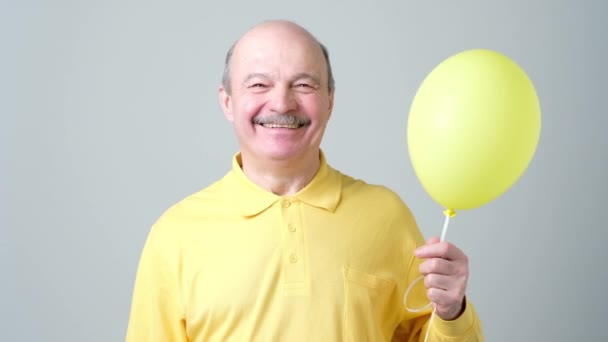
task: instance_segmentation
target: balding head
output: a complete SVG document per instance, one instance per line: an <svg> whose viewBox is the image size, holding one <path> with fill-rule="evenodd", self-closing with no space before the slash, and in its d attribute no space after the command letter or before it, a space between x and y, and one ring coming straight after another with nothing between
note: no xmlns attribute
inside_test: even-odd
<svg viewBox="0 0 608 342"><path fill-rule="evenodd" d="M332 93L335 86L329 55L327 48L321 43L308 31L302 27L292 22L283 20L267 21L257 25L248 31L238 40L231 46L225 57L225 65L222 80L222 84L227 93L230 94L232 90L232 74L231 76L233 58L235 54L241 53L242 47L246 46L255 48L263 40L275 37L286 37L291 40L296 40L304 44L309 45L312 51L318 52L320 56L324 59L326 71L326 80L328 92Z"/></svg>

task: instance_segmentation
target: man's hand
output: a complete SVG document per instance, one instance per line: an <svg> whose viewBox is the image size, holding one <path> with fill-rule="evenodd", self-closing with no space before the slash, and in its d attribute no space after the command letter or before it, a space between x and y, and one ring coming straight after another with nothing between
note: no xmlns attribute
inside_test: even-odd
<svg viewBox="0 0 608 342"><path fill-rule="evenodd" d="M469 274L468 259L466 255L458 248L448 242L439 242L440 238L434 237L428 240L426 245L418 248L415 252L416 257L428 259L420 265L419 271L424 275L424 284L427 289L427 295L435 308L437 315L444 320L453 320L459 317L464 310L465 306L464 298Z"/></svg>

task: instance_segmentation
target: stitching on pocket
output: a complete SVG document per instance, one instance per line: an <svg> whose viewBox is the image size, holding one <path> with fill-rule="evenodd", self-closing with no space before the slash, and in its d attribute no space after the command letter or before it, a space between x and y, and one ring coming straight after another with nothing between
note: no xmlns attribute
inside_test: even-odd
<svg viewBox="0 0 608 342"><path fill-rule="evenodd" d="M369 288L382 290L391 289L396 285L393 281L387 280L371 274L365 273L349 267L345 265L344 270L346 279L348 280Z"/></svg>
<svg viewBox="0 0 608 342"><path fill-rule="evenodd" d="M390 338L390 336L382 336L387 334L383 327L381 314L386 309L393 290L396 286L396 282L386 279L345 266L343 267L344 283L344 289L343 334L343 341L366 341ZM353 335L353 324L355 324L361 335Z"/></svg>

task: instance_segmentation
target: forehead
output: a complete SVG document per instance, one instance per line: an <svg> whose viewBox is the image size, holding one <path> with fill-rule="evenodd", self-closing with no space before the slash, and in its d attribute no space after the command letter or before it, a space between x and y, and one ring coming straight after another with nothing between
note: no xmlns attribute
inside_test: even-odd
<svg viewBox="0 0 608 342"><path fill-rule="evenodd" d="M291 75L305 73L313 74L326 83L326 63L319 43L313 38L302 33L295 32L267 31L255 32L242 38L235 47L234 53L230 62L232 77L240 80L252 73L261 73L276 77L287 77Z"/></svg>

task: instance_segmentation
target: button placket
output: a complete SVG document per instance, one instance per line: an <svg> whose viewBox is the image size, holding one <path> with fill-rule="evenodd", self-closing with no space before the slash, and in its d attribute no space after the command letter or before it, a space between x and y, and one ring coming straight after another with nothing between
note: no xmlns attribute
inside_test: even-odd
<svg viewBox="0 0 608 342"><path fill-rule="evenodd" d="M281 209L281 231L283 256L284 284L290 289L301 288L305 286L306 276L306 270L302 231L299 226L301 221L300 218L300 204L296 199L291 198L287 199L282 199L280 203Z"/></svg>
<svg viewBox="0 0 608 342"><path fill-rule="evenodd" d="M298 260L297 254L293 253L289 256L289 261L292 263L296 263Z"/></svg>

